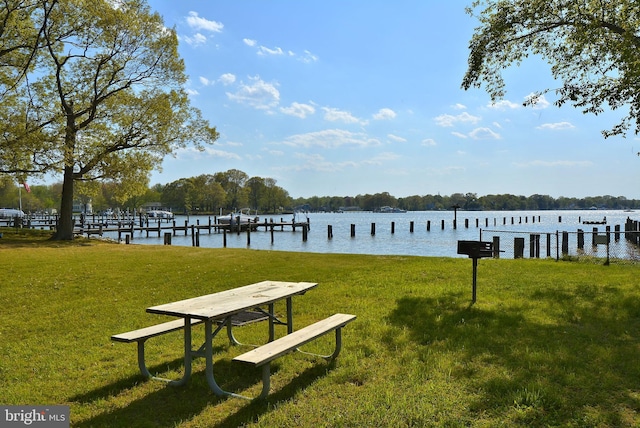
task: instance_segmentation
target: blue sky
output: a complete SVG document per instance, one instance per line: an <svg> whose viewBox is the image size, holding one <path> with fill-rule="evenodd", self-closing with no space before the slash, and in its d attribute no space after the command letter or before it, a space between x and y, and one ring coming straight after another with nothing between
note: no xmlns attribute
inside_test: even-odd
<svg viewBox="0 0 640 428"><path fill-rule="evenodd" d="M467 1L284 1L256 1L150 0L149 5L163 16L166 26L176 28L189 79L187 87L193 103L219 132L221 138L204 152L187 149L165 159L162 173L153 172L150 184L167 183L182 178L239 168L250 176L271 177L293 197L342 196L388 192L395 196L464 193L568 196L575 197L610 195L640 199L640 139L635 136L604 139L599 131L616 125L619 114L585 115L571 106L555 107L552 92L535 108L521 106L530 93L559 85L550 78L549 66L536 57L505 71L507 94L505 100L493 106L484 90L459 88L466 68L469 41L477 22L464 12Z"/></svg>

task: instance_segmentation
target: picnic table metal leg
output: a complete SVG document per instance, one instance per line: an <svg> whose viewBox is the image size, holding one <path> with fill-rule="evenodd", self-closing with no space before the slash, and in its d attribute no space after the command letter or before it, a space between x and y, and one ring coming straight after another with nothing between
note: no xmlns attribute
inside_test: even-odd
<svg viewBox="0 0 640 428"><path fill-rule="evenodd" d="M342 346L342 336L341 332L342 328L340 327L335 329L335 348L333 354L325 355L303 351L298 348L296 348L297 351L303 354L309 355L322 358L329 361L337 358L341 350Z"/></svg>
<svg viewBox="0 0 640 428"><path fill-rule="evenodd" d="M292 299L293 298L289 297L286 300L287 320L287 333L290 334L293 332L293 325L292 304Z"/></svg>
<svg viewBox="0 0 640 428"><path fill-rule="evenodd" d="M206 369L205 369L207 381L210 388L217 396L231 396L241 398L249 399L249 398L241 395L225 391L218 385L214 377L213 364L213 331L212 324L214 322L210 319L204 320L205 336L205 351ZM230 320L226 321L230 323Z"/></svg>
<svg viewBox="0 0 640 428"><path fill-rule="evenodd" d="M274 319L275 315L274 310L274 304L272 303L268 305L269 325L269 337L268 341L271 342L276 339L275 338L275 328Z"/></svg>
<svg viewBox="0 0 640 428"><path fill-rule="evenodd" d="M184 373L182 378L178 380L174 380L158 377L151 374L146 365L145 358L145 345L146 339L137 342L138 352L138 365L142 375L148 378L165 382L172 386L180 386L186 384L190 377L192 369L191 332L191 319L185 319L184 336Z"/></svg>
<svg viewBox="0 0 640 428"><path fill-rule="evenodd" d="M243 345L234 337L232 329L233 325L231 317L226 317L222 324L226 324L227 330L227 335L231 344L234 345ZM215 337L215 332L214 335Z"/></svg>

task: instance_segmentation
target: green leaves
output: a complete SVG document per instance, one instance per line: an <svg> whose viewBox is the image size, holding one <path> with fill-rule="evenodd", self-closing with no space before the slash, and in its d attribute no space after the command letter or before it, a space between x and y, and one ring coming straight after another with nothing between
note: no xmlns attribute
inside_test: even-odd
<svg viewBox="0 0 640 428"><path fill-rule="evenodd" d="M628 108L621 121L610 130L602 132L605 136L624 135L635 125L634 133L640 133L640 27L640 3L630 0L622 0L569 2L561 0L478 1L472 3L467 12L478 19L480 23L469 44L470 51L467 71L461 84L464 89L485 87L492 100L496 101L504 96L506 91L501 71L509 66L518 64L532 54L541 56L551 64L551 75L563 85L556 90L559 106L569 102L586 113L600 114L607 107L614 110L624 107ZM531 91L541 91L538 87Z"/></svg>

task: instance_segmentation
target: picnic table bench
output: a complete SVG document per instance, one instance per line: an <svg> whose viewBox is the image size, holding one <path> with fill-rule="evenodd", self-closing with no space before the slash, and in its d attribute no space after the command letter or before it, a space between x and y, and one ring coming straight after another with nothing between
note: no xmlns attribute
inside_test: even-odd
<svg viewBox="0 0 640 428"><path fill-rule="evenodd" d="M300 330L294 332L233 358L233 361L242 362L258 367L262 366L262 376L263 388L259 397L263 398L267 396L270 388L270 363L274 360L280 357L297 350L301 346L334 330L336 343L334 352L329 355L318 355L329 360L336 358L340 352L342 343L341 338L341 329L348 323L354 320L357 316L346 314L336 314L310 325Z"/></svg>

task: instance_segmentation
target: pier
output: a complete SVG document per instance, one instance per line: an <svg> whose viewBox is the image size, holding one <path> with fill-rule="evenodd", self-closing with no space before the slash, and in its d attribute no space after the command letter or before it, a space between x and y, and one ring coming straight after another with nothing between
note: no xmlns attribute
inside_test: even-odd
<svg viewBox="0 0 640 428"><path fill-rule="evenodd" d="M281 218L277 222L272 218L268 220L246 223L226 224L218 223L215 216L209 217L207 223L201 223L200 218L196 219L195 223L190 223L189 219L178 221L171 219L151 219L141 216L137 218L130 216L118 219L95 215L84 216L74 216L74 235L90 237L95 235L102 236L107 233L113 233L118 235L118 240L132 240L137 232L146 236L155 235L160 237L167 233L173 236L182 235L187 236L202 233L239 233L247 231L257 231L261 229L265 231L282 231L289 230L294 232L298 229L304 232L310 230L310 221L285 221ZM58 223L58 215L29 215L22 218L8 218L0 219L0 227L20 227L45 230L56 230Z"/></svg>

